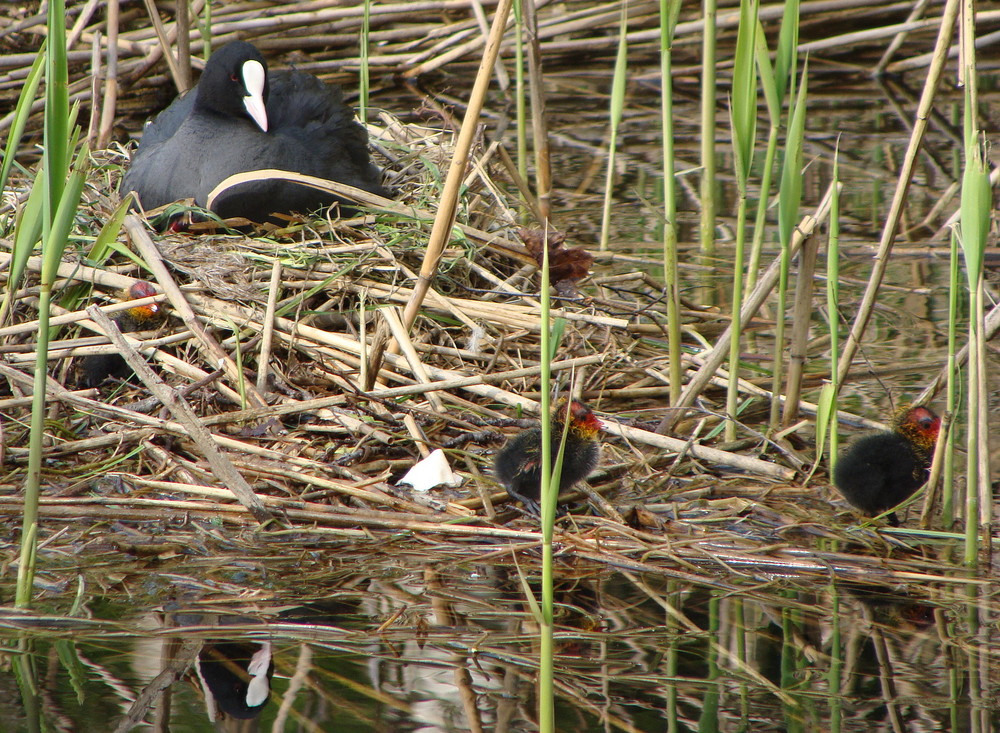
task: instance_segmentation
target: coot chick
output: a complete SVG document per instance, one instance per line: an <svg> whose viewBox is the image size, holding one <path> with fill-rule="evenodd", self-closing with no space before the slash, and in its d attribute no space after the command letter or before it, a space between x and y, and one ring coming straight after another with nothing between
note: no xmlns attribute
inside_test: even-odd
<svg viewBox="0 0 1000 733"><path fill-rule="evenodd" d="M144 208L151 209L191 196L199 206L206 207L209 194L225 179L234 174L271 168L329 179L387 197L390 193L381 184L381 172L370 160L366 129L354 120L354 110L343 102L339 87L329 85L308 73L292 70L268 73L266 60L253 45L235 40L212 54L196 87L176 101L147 126L122 185L122 193L134 190ZM275 180L248 182L228 189L215 200L211 208L222 218L242 217L259 222L271 219L272 213L311 212L343 199L299 184Z"/></svg>
<svg viewBox="0 0 1000 733"><path fill-rule="evenodd" d="M862 436L839 456L834 473L834 483L846 500L867 516L875 516L897 505L912 495L927 479L941 423L940 418L926 406L902 409L894 418L891 431L879 431ZM886 517L892 526L898 526L897 516L893 513Z"/></svg>
<svg viewBox="0 0 1000 733"><path fill-rule="evenodd" d="M82 375L78 383L85 388L93 388L99 386L108 379L127 379L134 373L121 355L113 353L91 355L84 357L81 364ZM133 307L121 312L113 319L121 332L125 333L138 331L151 324L160 314L160 307L156 303ZM136 281L125 293L126 298L132 300L149 297L157 294L152 285L144 281Z"/></svg>
<svg viewBox="0 0 1000 733"><path fill-rule="evenodd" d="M503 484L511 498L522 502L527 510L535 514L540 514L542 433L540 427L526 429L512 438L495 457L494 472L499 482ZM559 488L560 494L591 474L597 465L600 451L597 436L602 424L588 407L581 402L574 400L569 402L569 425L566 438ZM559 401L552 414L551 423L552 461L555 462L562 438L567 411L567 400Z"/></svg>

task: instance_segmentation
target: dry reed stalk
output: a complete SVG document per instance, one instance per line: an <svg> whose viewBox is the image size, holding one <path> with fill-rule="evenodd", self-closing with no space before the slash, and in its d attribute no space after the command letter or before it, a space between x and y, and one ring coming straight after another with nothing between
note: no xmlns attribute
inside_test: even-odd
<svg viewBox="0 0 1000 733"><path fill-rule="evenodd" d="M101 312L110 315L126 310L131 307L163 302L165 298L159 295L130 301L106 305L97 307ZM16 335L37 332L38 328L38 320L34 319L6 327L0 328L0 338ZM66 312L53 316L50 320L50 325L59 326L85 322L88 318L86 311ZM131 278L123 278L124 281L136 282ZM62 342L52 342L58 344Z"/></svg>
<svg viewBox="0 0 1000 733"><path fill-rule="evenodd" d="M438 516L425 507L410 502L398 501L394 510L390 512L373 509L358 509L350 507L338 507L292 498L266 496L261 498L267 506L284 511L296 509L328 517L332 515L365 517L374 519L424 522L431 521L450 521L449 517ZM181 493L224 502L231 499L231 493L224 489L208 486L145 479L138 477L123 477L135 486L165 493ZM369 504L385 504L386 495L379 491L367 491L340 481L326 480L325 485L321 483L311 484L320 488L332 488L339 492L354 492L349 494ZM281 476L280 470L275 467L273 475ZM162 501L157 498L149 501Z"/></svg>
<svg viewBox="0 0 1000 733"><path fill-rule="evenodd" d="M202 350L207 360L215 366L223 368L231 381L238 386L242 383L248 397L258 406L263 406L267 403L252 385L244 383L239 372L239 368L233 360L209 334L204 330L164 262L158 250L135 215L130 214L125 217L124 226L134 244L137 248L159 284L166 294L176 314L180 316L186 326L197 338L196 342Z"/></svg>
<svg viewBox="0 0 1000 733"><path fill-rule="evenodd" d="M282 271L281 264L276 258L272 265L271 279L268 289L268 295L266 308L264 316L263 331L258 361L258 372L256 385L258 392L263 393L267 388L269 368L272 348L275 312L278 293L281 283L281 277Z"/></svg>
<svg viewBox="0 0 1000 733"><path fill-rule="evenodd" d="M123 290L135 283L136 279L110 271L86 266L72 262L63 262L58 268L57 273L60 278L93 283L104 286ZM41 257L29 257L26 264L27 271L36 273L41 271ZM0 267L4 272L9 268L11 261L11 255L6 252L0 252Z"/></svg>
<svg viewBox="0 0 1000 733"><path fill-rule="evenodd" d="M200 519L215 520L244 525L253 525L252 516L246 508L238 504L222 504L202 501L106 497L61 499L44 497L39 508L41 516L53 516L66 519L101 518L131 519L140 521L182 519L187 514ZM341 525L422 533L472 539L487 538L522 541L540 541L540 535L535 532L502 528L456 524L453 517L433 521L425 516L411 519L393 512L377 512L340 507L335 511L322 505L316 505L311 510L283 507L283 514L292 520L317 523L329 529L335 529ZM11 515L18 511L19 499L0 496L0 514ZM351 529L350 536L361 537L365 534Z"/></svg>
<svg viewBox="0 0 1000 733"><path fill-rule="evenodd" d="M605 431L613 435L618 435L631 441L678 453L685 451L696 457L717 465L729 465L745 471L785 481L792 480L796 474L795 470L766 461L764 461L675 438L649 431L641 430L604 420Z"/></svg>
<svg viewBox="0 0 1000 733"><path fill-rule="evenodd" d="M118 76L118 65L119 1L115 0L109 0L107 7L107 52L105 84L103 95L103 101L96 145L98 149L107 148L110 142L113 128L119 91ZM100 48L99 41L94 47ZM96 109L96 97L94 106Z"/></svg>
<svg viewBox="0 0 1000 733"><path fill-rule="evenodd" d="M922 30L938 30L942 21L941 17L890 25L881 27L850 32L841 35L801 44L799 48L800 53L806 53L811 54L860 42L874 41Z"/></svg>
<svg viewBox="0 0 1000 733"><path fill-rule="evenodd" d="M166 406L185 429L189 440L193 441L212 467L212 472L220 482L226 485L259 522L263 523L272 518L263 503L240 473L236 471L232 464L219 449L210 433L204 428L190 405L166 385L149 367L138 353L131 347L113 322L96 307L92 305L88 312L105 332L137 375L155 396Z"/></svg>
<svg viewBox="0 0 1000 733"><path fill-rule="evenodd" d="M675 407L689 407L712 378L728 354L730 329L727 329L725 333L718 338L710 351L702 356L703 364L694 377L690 379ZM747 296L741 315L742 323L749 323L763 304L767 296L777 284L780 268L780 260L776 259L759 279L753 291ZM794 257L801 247L804 239L812 235L815 229L829 214L830 200L830 193L828 189L814 215L806 215L795 230L790 245L790 257ZM661 427L665 429L681 417L683 411L678 410L671 420L665 422Z"/></svg>
<svg viewBox="0 0 1000 733"><path fill-rule="evenodd" d="M411 328L438 267L441 255L450 236L451 229L456 216L460 182L464 176L490 78L498 56L503 33L513 0L499 0L490 34L485 47L480 67L473 86L464 120L457 139L445 184L438 202L438 209L414 292L403 314L403 324L407 330ZM382 359L377 347L373 357L373 373L378 373ZM394 351L391 342L388 346L388 352Z"/></svg>
<svg viewBox="0 0 1000 733"><path fill-rule="evenodd" d="M816 262L820 243L814 238L806 238L801 248L795 275L796 281L788 349L789 363L786 378L782 424L786 426L798 419L798 414L806 363L809 356L808 351L809 327L813 311L814 281Z"/></svg>
<svg viewBox="0 0 1000 733"><path fill-rule="evenodd" d="M908 59L892 63L887 67L886 72L890 74L900 74L910 71L931 67L938 61L938 53L936 49L931 52L918 55ZM985 49L995 45L1000 38L1000 32L994 32L978 36L975 43L976 49ZM958 56L958 50L951 49L946 52L949 58L954 58ZM996 11L991 11L990 20L996 21ZM979 13L977 13L977 24L979 21ZM946 18L937 22L945 22Z"/></svg>
<svg viewBox="0 0 1000 733"><path fill-rule="evenodd" d="M920 102L889 212L882 233L870 278L850 331L843 345L838 370L838 384L843 385L852 362L875 306L875 300L889 260L888 256L892 249L912 178L916 161L928 123L928 115L940 83L961 3L957 0L948 0L943 11L933 61L929 67Z"/></svg>
<svg viewBox="0 0 1000 733"><path fill-rule="evenodd" d="M175 86L180 91L187 90L187 85L174 55L169 50L174 38L168 39L167 32L155 4L155 0L144 0L148 16L159 43L164 52L163 56L167 64ZM176 32L173 37L176 38Z"/></svg>
<svg viewBox="0 0 1000 733"><path fill-rule="evenodd" d="M453 315L462 313L467 324L474 325L481 320L501 328L519 329L532 333L539 333L541 328L538 318L539 308L537 304L529 306L453 298L437 295L424 303L429 311ZM409 302L414 293L406 288L392 287L377 282L361 280L356 283L344 282L340 286L356 292L363 289L388 302L403 303ZM553 308L551 317L616 329L629 330L633 327L628 319L576 312L567 309Z"/></svg>
<svg viewBox="0 0 1000 733"><path fill-rule="evenodd" d="M204 521L220 521L241 526L259 526L258 522L241 505L232 505L235 510L211 506L204 503L176 502L181 505L175 509L152 501L149 506L141 508L120 507L105 498L95 499L75 499L60 500L46 497L42 499L39 508L39 517L69 521L113 520L117 521L160 522L192 518ZM0 496L0 514L19 517L24 503L20 498L12 499Z"/></svg>
<svg viewBox="0 0 1000 733"><path fill-rule="evenodd" d="M388 325L393 338L407 362L411 373L416 377L419 384L430 384L431 380L411 340L398 311L394 308L382 308L380 312ZM424 393L434 410L444 412L444 405L439 395L432 391Z"/></svg>
<svg viewBox="0 0 1000 733"><path fill-rule="evenodd" d="M188 9L189 0L175 0L175 25L184 32L178 32L176 37L178 64L178 92L188 92L192 87L190 47L190 29Z"/></svg>
<svg viewBox="0 0 1000 733"><path fill-rule="evenodd" d="M117 353L117 349L107 344L107 338L84 338L55 342L55 347L49 351L49 360L56 361L72 357ZM166 352L156 350L160 347L188 341L192 337L190 333L175 334L164 338L143 340L139 338L143 332L128 333L125 339L131 348L144 353L153 358L164 360L172 357ZM27 365L36 357L36 352L32 350L26 350L11 355L7 361L12 365ZM98 333L103 333L93 321L81 321L80 325L91 328Z"/></svg>
<svg viewBox="0 0 1000 733"><path fill-rule="evenodd" d="M143 442L164 432L164 430L154 427L137 428L133 426L128 428L96 437L56 443L48 448L47 455L52 458L75 455L87 451L102 451L115 448L123 448ZM27 456L27 448L12 447L8 449L12 455L21 459ZM89 398L90 395L82 393L72 393L83 398ZM60 398L53 396L49 396L49 401L55 401Z"/></svg>
<svg viewBox="0 0 1000 733"><path fill-rule="evenodd" d="M99 124L98 115L98 110L101 100L100 90L103 71L101 67L100 44L100 31L95 36L95 42L92 46L91 67L93 69L91 83L91 93L94 103L91 107L85 140L92 148L97 137Z"/></svg>
<svg viewBox="0 0 1000 733"><path fill-rule="evenodd" d="M473 330L479 327L476 321L461 307L451 298L442 297L434 288L428 287L425 297L429 300L429 305L436 306L441 311L453 316ZM378 296L383 294L385 301L397 300L397 302L406 303L413 297L415 292L404 288L393 288L388 292L372 292L373 289L381 291L383 286L379 283L362 281L358 284L367 294ZM397 267L409 280L417 281L419 277L401 263L397 263ZM387 252L383 248L379 251ZM393 333L394 340L397 337Z"/></svg>

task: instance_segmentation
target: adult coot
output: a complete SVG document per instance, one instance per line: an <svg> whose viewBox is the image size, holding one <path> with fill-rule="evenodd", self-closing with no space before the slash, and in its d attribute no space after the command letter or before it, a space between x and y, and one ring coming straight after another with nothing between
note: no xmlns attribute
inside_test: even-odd
<svg viewBox="0 0 1000 733"><path fill-rule="evenodd" d="M343 102L340 89L303 72L293 70L268 73L265 58L249 43L235 40L212 54L196 87L178 99L147 126L122 185L122 192L135 191L143 207L150 209L190 196L202 207L206 206L209 193L228 176L249 171L275 169L333 180L385 196L389 193L380 183L381 173L369 157L367 131L354 120L354 111ZM255 221L265 221L272 213L309 212L342 200L335 196L300 184L274 180L247 182L228 189L213 202L212 209L223 218L240 216Z"/></svg>
<svg viewBox="0 0 1000 733"><path fill-rule="evenodd" d="M891 431L879 431L862 436L839 456L834 472L834 484L848 501L867 516L875 516L895 506L909 497L926 481L941 423L940 418L927 407L904 408L894 418ZM899 524L894 512L887 518L894 527Z"/></svg>
<svg viewBox="0 0 1000 733"><path fill-rule="evenodd" d="M552 459L555 463L568 413L568 427L559 486L560 494L593 473L598 462L600 449L597 437L602 423L584 403L574 400L569 402L567 414L567 400L560 400L552 414L551 425ZM522 502L529 511L538 515L540 498L542 433L540 427L526 429L512 438L496 456L494 470L496 477L505 487L511 498Z"/></svg>

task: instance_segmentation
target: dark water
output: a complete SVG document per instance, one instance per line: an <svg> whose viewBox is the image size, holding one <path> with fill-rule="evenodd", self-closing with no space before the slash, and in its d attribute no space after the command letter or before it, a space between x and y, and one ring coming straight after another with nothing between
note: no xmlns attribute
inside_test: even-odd
<svg viewBox="0 0 1000 733"><path fill-rule="evenodd" d="M3 730L38 730L27 712L33 705L44 722L40 729L108 730L127 713L138 693L172 660L197 654L205 665L214 649L235 657L269 648L274 666L269 698L256 718L262 731L283 719L284 729L406 731L529 730L534 713L533 679L537 662L537 636L515 571L495 547L467 547L448 561L416 562L412 539L323 547L316 559L246 558L236 566L211 568L204 558L106 563L101 573L80 567L86 605L79 616L58 621L3 612L6 701L0 709ZM992 708L997 687L988 674L995 649L992 630L973 632L962 609L978 597L989 608L987 589L949 580L915 556L908 564L913 582L830 582L802 580L795 568L745 564L734 574L713 559L710 542L691 583L655 573L613 572L565 555L556 592L560 730L663 730L673 703L679 730L694 730L707 705L717 710L719 730L828 730L838 716L845 731L890 730L889 715L905 722L903 730L975 730L969 719ZM171 730L211 730L202 679L190 668L155 701L146 720L169 720ZM38 613L66 614L67 609L45 599L71 594L42 593ZM229 677L215 692L225 706L238 681ZM531 582L536 568L531 551L522 553L519 563ZM59 578L76 587L72 572L42 574L48 582ZM220 730L237 730L232 719ZM24 695L33 686L37 700Z"/></svg>

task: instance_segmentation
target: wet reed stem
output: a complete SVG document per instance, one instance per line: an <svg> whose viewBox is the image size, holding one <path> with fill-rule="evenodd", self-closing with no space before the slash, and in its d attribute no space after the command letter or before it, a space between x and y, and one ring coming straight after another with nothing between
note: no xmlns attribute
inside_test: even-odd
<svg viewBox="0 0 1000 733"><path fill-rule="evenodd" d="M683 372L681 354L680 284L678 268L677 213L674 145L672 62L672 44L681 2L677 0L660 0L660 74L662 87L661 100L661 122L663 194L663 237L662 241L665 295L667 312L668 364L670 404L675 405L681 393L681 385Z"/></svg>

